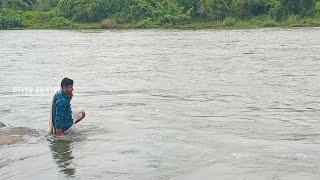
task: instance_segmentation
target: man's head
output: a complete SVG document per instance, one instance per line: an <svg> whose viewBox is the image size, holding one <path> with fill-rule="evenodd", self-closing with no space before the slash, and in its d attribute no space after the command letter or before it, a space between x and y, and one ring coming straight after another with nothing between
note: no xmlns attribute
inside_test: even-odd
<svg viewBox="0 0 320 180"><path fill-rule="evenodd" d="M61 82L61 88L62 92L64 92L66 94L71 95L73 90L73 85L74 81L73 80L68 78L64 78Z"/></svg>

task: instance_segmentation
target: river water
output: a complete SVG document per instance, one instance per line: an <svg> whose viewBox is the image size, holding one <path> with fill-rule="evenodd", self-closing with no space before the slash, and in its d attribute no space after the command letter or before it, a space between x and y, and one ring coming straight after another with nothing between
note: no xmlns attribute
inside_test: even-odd
<svg viewBox="0 0 320 180"><path fill-rule="evenodd" d="M130 179L137 180L182 179L320 179L320 103L320 28L279 29L271 28L251 30L143 30L98 31L93 30L65 31L46 30L0 31L0 112L1 122L14 127L21 126L34 128L41 133L38 137L25 137L24 142L14 145L0 146L0 179ZM63 76L75 80L74 89L75 96L72 101L73 110L86 110L87 117L77 125L75 132L59 140L46 134L48 123L48 111L53 92L42 92L41 88L57 88Z"/></svg>

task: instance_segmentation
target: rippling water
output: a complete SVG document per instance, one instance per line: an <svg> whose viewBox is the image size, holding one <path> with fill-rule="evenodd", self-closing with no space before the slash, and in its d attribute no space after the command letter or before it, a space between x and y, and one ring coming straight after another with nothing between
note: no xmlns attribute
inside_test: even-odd
<svg viewBox="0 0 320 180"><path fill-rule="evenodd" d="M28 137L20 145L0 146L0 179L164 179L320 179L320 125L319 121L320 75L320 28L272 29L251 30L201 30L195 31L157 30L106 31L0 31L0 103L1 122L13 126L23 126L35 128L42 133L40 137ZM51 96L46 94L38 95L14 95L13 91L20 87L38 88L49 87L58 87L61 79L66 76L75 80L75 96L72 103L74 110L84 109L88 115L77 127L76 132L62 140L56 140L45 134L48 124L48 112Z"/></svg>

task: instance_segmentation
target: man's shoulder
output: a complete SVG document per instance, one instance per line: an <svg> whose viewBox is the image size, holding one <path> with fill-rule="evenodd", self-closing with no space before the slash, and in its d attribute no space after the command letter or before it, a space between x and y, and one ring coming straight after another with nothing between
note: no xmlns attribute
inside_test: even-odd
<svg viewBox="0 0 320 180"><path fill-rule="evenodd" d="M57 97L56 102L58 105L59 103L68 104L69 103L67 99L63 97Z"/></svg>
<svg viewBox="0 0 320 180"><path fill-rule="evenodd" d="M57 91L55 95L55 100L56 104L68 104L69 102L64 96L61 92L62 91Z"/></svg>

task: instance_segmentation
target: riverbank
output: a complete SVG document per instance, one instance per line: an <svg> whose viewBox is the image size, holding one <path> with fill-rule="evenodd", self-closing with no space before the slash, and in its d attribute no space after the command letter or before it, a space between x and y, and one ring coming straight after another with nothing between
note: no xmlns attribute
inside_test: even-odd
<svg viewBox="0 0 320 180"><path fill-rule="evenodd" d="M242 29L268 27L320 27L320 2L316 1L283 1L263 0L251 1L247 0L243 1L237 1L219 2L203 0L183 1L172 1L164 0L152 2L146 0L108 1L104 0L94 1L66 0L56 1L52 2L39 0L34 2L23 0L13 1L5 0L0 2L0 29L156 29Z"/></svg>
<svg viewBox="0 0 320 180"><path fill-rule="evenodd" d="M230 17L225 18L224 20L218 21L207 20L199 18L191 18L184 22L177 22L173 21L166 23L162 23L156 22L150 18L145 18L147 19L127 22L122 22L113 18L106 19L98 22L90 23L81 23L69 20L61 16L55 11L49 11L45 12L39 11L16 11L8 9L0 11L0 29L247 29L269 27L279 27L283 28L300 27L320 27L320 16L318 15L304 17L297 15L293 15L289 16L285 19L277 21L268 15L254 17L244 20L240 20Z"/></svg>
<svg viewBox="0 0 320 180"><path fill-rule="evenodd" d="M215 21L193 20L187 23L181 24L155 24L151 22L143 21L127 23L119 23L114 20L110 19L105 20L101 22L91 23L80 23L72 22L68 20L61 17L53 18L49 21L42 20L44 21L39 20L31 22L29 21L27 25L23 27L15 28L13 29L249 29L269 27L289 28L296 27L320 27L320 18L314 17L310 17L304 18L297 16L289 16L286 20L280 21L276 21L270 18L259 18L247 20L237 20L233 18L227 18L222 21Z"/></svg>
<svg viewBox="0 0 320 180"><path fill-rule="evenodd" d="M279 22L272 20L263 22L261 21L256 22L244 21L239 21L229 20L218 22L193 22L185 24L174 25L170 24L158 25L144 25L140 23L136 23L120 24L112 22L88 23L71 23L67 25L63 25L55 27L53 27L49 24L31 24L30 26L15 28L10 29L19 29L21 30L26 29L30 30L35 29L249 29L269 27L289 28L298 27L320 27L320 19L311 18L303 19L297 19L293 18L285 21Z"/></svg>

